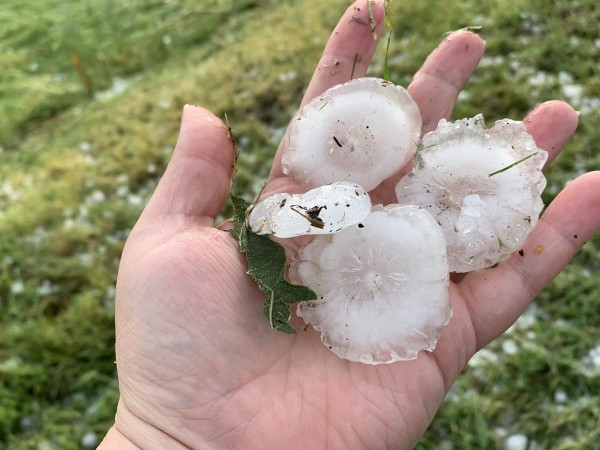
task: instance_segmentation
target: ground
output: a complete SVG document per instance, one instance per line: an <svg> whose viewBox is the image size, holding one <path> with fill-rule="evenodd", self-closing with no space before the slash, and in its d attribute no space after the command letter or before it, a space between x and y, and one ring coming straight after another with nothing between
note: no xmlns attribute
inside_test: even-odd
<svg viewBox="0 0 600 450"><path fill-rule="evenodd" d="M4 0L0 10L0 230L0 449L93 449L112 422L118 394L114 358L114 284L122 245L164 168L175 143L181 109L185 103L200 104L229 119L240 149L238 188L249 199L261 188L275 147L295 109L329 33L348 2L309 0L212 0L196 1L94 0L87 2L48 0ZM529 449L576 449L593 447L600 438L600 400L597 395L600 378L600 238L595 237L507 334L473 359L448 396L418 449L512 448L526 441ZM600 167L600 39L597 33L600 9L595 0L445 1L442 8L434 1L408 2L392 1L390 10L394 31L389 54L391 80L406 86L416 68L447 31L480 24L488 53L461 97L455 119L483 113L488 124L501 117L519 119L536 104L550 98L565 99L581 112L579 130L548 173L547 204L563 186L579 174ZM381 45L370 75L382 76L385 47Z"/></svg>

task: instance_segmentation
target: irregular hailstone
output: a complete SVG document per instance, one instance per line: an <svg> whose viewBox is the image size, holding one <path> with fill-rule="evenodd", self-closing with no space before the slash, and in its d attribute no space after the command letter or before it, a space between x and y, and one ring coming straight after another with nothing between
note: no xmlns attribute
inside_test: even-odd
<svg viewBox="0 0 600 450"><path fill-rule="evenodd" d="M399 203L418 205L428 210L443 229L446 237L450 270L454 272L466 272L492 266L522 247L526 237L536 224L543 207L541 195L546 183L541 170L547 158L547 152L538 149L522 123L506 119L497 121L494 127L486 129L481 114L473 118L450 122L442 120L436 130L424 136L418 152L414 169L397 184L396 193Z"/></svg>
<svg viewBox="0 0 600 450"><path fill-rule="evenodd" d="M366 218L371 210L371 201L369 196L363 188L355 183L340 182L319 187L302 194L294 194L278 193L258 202L251 211L248 218L248 224L253 232L260 234L272 234L277 237L286 238L304 235L335 233Z"/></svg>
<svg viewBox="0 0 600 450"><path fill-rule="evenodd" d="M298 112L291 122L284 138L284 150L282 158L282 171L294 179L312 187L339 181L347 181L357 183L369 191L398 171L412 159L420 136L422 121L418 107L408 92L403 88L378 78L359 78L332 88L310 102Z"/></svg>
<svg viewBox="0 0 600 450"><path fill-rule="evenodd" d="M391 363L400 360L415 359L420 350L434 350L441 329L451 317L448 288L449 274L443 233L439 226L424 209L414 206L392 205L384 207L378 204L364 221L335 234L316 237L300 251L298 260L293 262L290 271L291 280L307 286L316 292L318 300L299 303L298 315L320 332L323 343L341 358L369 364Z"/></svg>

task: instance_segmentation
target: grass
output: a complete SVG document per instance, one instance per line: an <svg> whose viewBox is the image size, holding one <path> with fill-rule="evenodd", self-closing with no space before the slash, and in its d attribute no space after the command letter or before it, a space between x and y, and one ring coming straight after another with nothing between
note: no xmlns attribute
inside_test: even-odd
<svg viewBox="0 0 600 450"><path fill-rule="evenodd" d="M180 110L185 103L202 104L221 116L227 113L242 152L238 187L250 196L260 188L282 131L294 111L329 34L347 2L251 0L111 1L5 0L0 7L0 149L0 449L81 448L83 439L100 438L111 424L118 396L114 358L114 285L120 253L128 233L161 175L176 140ZM591 448L600 438L599 372L587 363L586 355L600 343L600 240L596 236L542 295L521 321L470 364L451 392L418 447L422 449L502 448L505 437L522 433L542 448L570 449ZM598 72L600 8L595 0L545 2L541 0L485 2L450 0L441 8L430 1L391 3L394 32L388 62L392 81L406 85L424 58L448 30L480 24L489 51L461 98L455 118L482 113L489 122L503 117L520 118L538 102L551 98L569 99L581 112L579 131L548 174L547 203L577 174L600 167L600 76ZM370 72L381 77L384 62L382 45Z"/></svg>

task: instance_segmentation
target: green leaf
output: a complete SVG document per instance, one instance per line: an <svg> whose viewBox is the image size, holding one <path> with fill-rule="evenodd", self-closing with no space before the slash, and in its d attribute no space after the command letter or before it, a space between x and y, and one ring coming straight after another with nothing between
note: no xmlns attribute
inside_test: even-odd
<svg viewBox="0 0 600 450"><path fill-rule="evenodd" d="M263 314L267 319L271 328L288 334L294 334L295 330L288 323L291 318L290 308L288 304L277 302L271 302L269 297L267 297L264 302L263 307Z"/></svg>
<svg viewBox="0 0 600 450"><path fill-rule="evenodd" d="M313 300L317 298L316 294L310 289L304 286L290 284L285 278L286 264L285 250L281 245L273 241L267 235L258 235L249 229L246 222L246 216L251 203L239 197L231 195L234 212L232 234L238 242L241 251L245 254L248 266L248 273L257 283L259 287L266 295L263 307L263 313L272 329L288 333L296 332L288 323L291 318L289 305L301 301Z"/></svg>
<svg viewBox="0 0 600 450"><path fill-rule="evenodd" d="M247 245L247 239L245 236L246 225L245 227L246 212L251 205L251 203L240 197L231 194L231 197L234 213L233 220L233 227L231 232L238 242L240 246L241 251L244 252Z"/></svg>

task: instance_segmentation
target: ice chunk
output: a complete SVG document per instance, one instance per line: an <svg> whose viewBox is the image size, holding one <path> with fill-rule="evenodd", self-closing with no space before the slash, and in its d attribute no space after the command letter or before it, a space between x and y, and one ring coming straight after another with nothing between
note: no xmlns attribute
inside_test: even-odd
<svg viewBox="0 0 600 450"><path fill-rule="evenodd" d="M354 183L341 182L319 187L302 194L275 194L257 203L251 211L248 218L248 223L252 231L258 234L272 234L277 237L286 238L304 235L335 233L364 219L371 212L371 201L367 192L360 186Z"/></svg>
<svg viewBox="0 0 600 450"><path fill-rule="evenodd" d="M378 205L364 221L335 234L317 237L300 251L298 260L292 263L290 274L292 281L307 285L317 293L318 300L299 303L298 315L320 332L323 343L339 356L352 361L375 364L414 359L420 350L433 350L438 340L441 328L447 323L451 315L448 290L449 276L443 231L425 210L415 206L392 205L385 207Z"/></svg>
<svg viewBox="0 0 600 450"><path fill-rule="evenodd" d="M282 158L282 171L294 179L312 187L339 181L355 182L369 191L398 171L413 158L420 135L422 120L418 107L408 92L403 88L378 78L359 78L332 88L310 102L298 112L291 122L284 138L284 150Z"/></svg>
<svg viewBox="0 0 600 450"><path fill-rule="evenodd" d="M543 207L541 195L546 183L541 170L547 158L547 153L537 147L522 123L506 119L499 121L490 129L485 128L483 117L479 115L473 118L450 122L442 120L436 130L424 136L416 158L417 162L412 172L397 183L396 192L399 203L419 205L428 210L443 229L446 237L450 270L456 272L466 272L492 266L522 247L526 237L536 224Z"/></svg>

